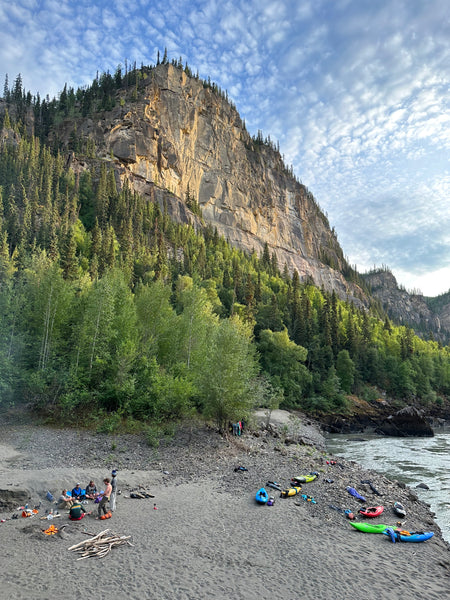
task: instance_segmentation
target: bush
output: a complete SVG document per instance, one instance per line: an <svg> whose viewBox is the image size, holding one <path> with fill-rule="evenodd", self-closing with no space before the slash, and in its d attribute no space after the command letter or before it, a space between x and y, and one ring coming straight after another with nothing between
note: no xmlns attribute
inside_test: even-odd
<svg viewBox="0 0 450 600"><path fill-rule="evenodd" d="M332 404L330 400L321 396L314 396L303 399L302 408L308 412L313 412L311 413L320 412L330 412L332 408Z"/></svg>
<svg viewBox="0 0 450 600"><path fill-rule="evenodd" d="M157 448L159 447L162 434L160 427L156 425L149 425L146 431L146 440L148 445L153 448Z"/></svg>
<svg viewBox="0 0 450 600"><path fill-rule="evenodd" d="M97 427L97 432L102 433L106 433L110 434L118 431L122 423L122 415L116 412L109 414L102 419Z"/></svg>
<svg viewBox="0 0 450 600"><path fill-rule="evenodd" d="M374 402L376 401L379 395L378 391L374 387L368 386L364 386L362 390L361 395L364 400L369 403Z"/></svg>

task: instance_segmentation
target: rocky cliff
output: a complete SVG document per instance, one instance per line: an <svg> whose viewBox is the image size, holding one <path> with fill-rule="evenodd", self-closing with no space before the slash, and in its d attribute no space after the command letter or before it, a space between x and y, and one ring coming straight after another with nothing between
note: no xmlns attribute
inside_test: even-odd
<svg viewBox="0 0 450 600"><path fill-rule="evenodd" d="M115 165L119 182L127 180L140 193L165 204L172 217L184 221L200 221L186 207L186 197L193 198L200 206L203 222L211 225L232 244L248 252L255 250L261 256L266 242L271 254L275 254L281 271L286 263L290 272L296 269L302 280L311 279L319 286L336 291L340 297L352 299L359 304L365 300L360 288L346 281L342 274L346 262L335 234L311 193L293 177L284 164L279 152L271 142L252 139L235 108L223 95L173 65L160 65L148 71L135 92L119 90L115 109L76 121L76 135L91 138L101 156ZM65 120L57 131L58 138L68 146L75 125L73 120Z"/></svg>
<svg viewBox="0 0 450 600"><path fill-rule="evenodd" d="M449 344L450 336L450 298L442 298L443 302L433 302L419 294L410 294L405 289L398 286L396 279L392 273L385 269L381 269L363 275L366 282L370 287L372 294L381 301L383 307L387 313L395 322L409 325L420 335L426 337L430 334L445 344Z"/></svg>

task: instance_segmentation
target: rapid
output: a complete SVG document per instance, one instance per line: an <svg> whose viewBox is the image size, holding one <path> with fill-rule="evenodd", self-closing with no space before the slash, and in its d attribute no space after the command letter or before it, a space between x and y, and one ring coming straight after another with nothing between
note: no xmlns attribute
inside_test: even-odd
<svg viewBox="0 0 450 600"><path fill-rule="evenodd" d="M444 539L450 543L450 427L435 430L435 436L430 438L409 437L405 438L360 434L331 434L325 439L328 453L346 458L357 462L366 468L375 470L385 475L390 479L405 483L416 491L420 500L429 504L431 509L435 514L435 519L442 531ZM415 488L422 483L427 485L429 489Z"/></svg>

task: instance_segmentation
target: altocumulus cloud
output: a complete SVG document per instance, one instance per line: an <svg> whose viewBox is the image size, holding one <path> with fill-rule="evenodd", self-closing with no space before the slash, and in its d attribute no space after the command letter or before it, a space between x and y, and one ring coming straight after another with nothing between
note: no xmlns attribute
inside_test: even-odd
<svg viewBox="0 0 450 600"><path fill-rule="evenodd" d="M17 0L11 5L0 4L0 65L11 81L21 72L24 86L33 93L56 95L66 83L75 87L90 83L98 71L114 71L119 63L154 64L158 50L168 49L169 58L183 57L195 72L218 83L229 94L253 134L259 129L279 143L287 164L292 164L296 175L310 188L329 218L351 263L364 270L381 263L390 266L401 283L434 294L450 289L450 210L448 206L449 180L450 113L448 104L450 31L446 3L439 0L333 0L194 0L139 0L130 3L123 0Z"/></svg>

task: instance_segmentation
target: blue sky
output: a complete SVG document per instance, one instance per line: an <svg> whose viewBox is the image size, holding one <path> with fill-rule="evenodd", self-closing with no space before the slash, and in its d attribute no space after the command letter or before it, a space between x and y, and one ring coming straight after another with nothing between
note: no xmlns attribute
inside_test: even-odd
<svg viewBox="0 0 450 600"><path fill-rule="evenodd" d="M279 143L287 165L293 165L295 174L311 190L336 231L345 254L361 273L375 266L388 265L401 285L433 296L450 290L450 92L450 4L441 0L143 0L57 0L18 0L0 4L0 78L8 74L10 85L19 72L27 92L57 95L66 82L75 87L90 83L98 71L114 71L119 63L154 64L158 52L167 47L169 59L182 57L203 78L209 77L228 93L253 135L259 130Z"/></svg>

